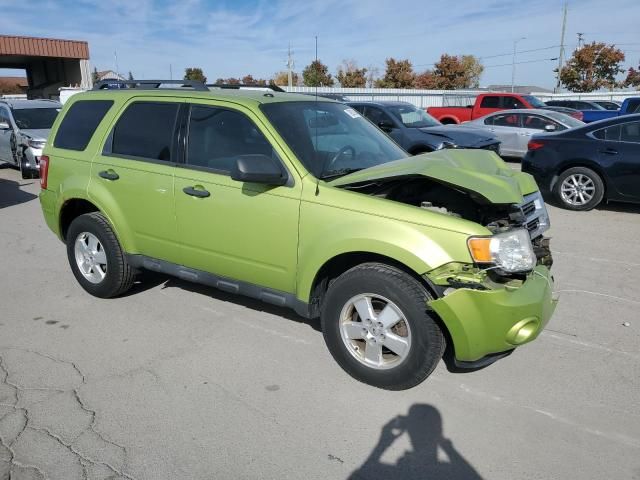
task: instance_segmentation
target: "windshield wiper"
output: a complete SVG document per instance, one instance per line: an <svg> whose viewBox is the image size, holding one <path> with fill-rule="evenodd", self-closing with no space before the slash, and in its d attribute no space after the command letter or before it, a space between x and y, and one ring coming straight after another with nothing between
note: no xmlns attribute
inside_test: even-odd
<svg viewBox="0 0 640 480"><path fill-rule="evenodd" d="M331 170L324 172L320 177L320 179L325 180L325 179L338 177L362 170L365 168L343 168L341 169Z"/></svg>

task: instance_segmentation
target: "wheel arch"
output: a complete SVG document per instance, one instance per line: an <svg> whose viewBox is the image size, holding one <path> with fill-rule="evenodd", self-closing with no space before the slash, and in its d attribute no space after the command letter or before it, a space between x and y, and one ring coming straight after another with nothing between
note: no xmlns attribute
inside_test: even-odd
<svg viewBox="0 0 640 480"><path fill-rule="evenodd" d="M461 123L459 119L454 116L448 115L440 118L439 120L442 124L446 125L451 124L459 124Z"/></svg>
<svg viewBox="0 0 640 480"><path fill-rule="evenodd" d="M98 207L88 200L81 198L73 198L65 200L60 209L59 220L59 229L62 240L66 242L66 238L69 227L73 220L79 216L88 213L100 211Z"/></svg>

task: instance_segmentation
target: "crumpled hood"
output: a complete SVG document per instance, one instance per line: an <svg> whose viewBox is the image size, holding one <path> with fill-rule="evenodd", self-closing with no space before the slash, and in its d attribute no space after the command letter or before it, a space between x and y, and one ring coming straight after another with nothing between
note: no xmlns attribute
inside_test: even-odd
<svg viewBox="0 0 640 480"><path fill-rule="evenodd" d="M333 186L343 186L362 182L401 177L408 177L420 175L479 194L490 202L498 204L523 203L523 196L538 191L538 186L531 175L511 169L496 153L485 150L467 150L445 149L391 162L349 174L328 183Z"/></svg>
<svg viewBox="0 0 640 480"><path fill-rule="evenodd" d="M40 140L45 141L48 137L51 130L49 129L21 129L20 132L34 140Z"/></svg>
<svg viewBox="0 0 640 480"><path fill-rule="evenodd" d="M497 142L497 139L486 133L472 128L455 125L450 125L448 126L439 126L422 128L418 129L422 132L433 135L444 137L446 141L449 141L459 146L468 147L484 145Z"/></svg>

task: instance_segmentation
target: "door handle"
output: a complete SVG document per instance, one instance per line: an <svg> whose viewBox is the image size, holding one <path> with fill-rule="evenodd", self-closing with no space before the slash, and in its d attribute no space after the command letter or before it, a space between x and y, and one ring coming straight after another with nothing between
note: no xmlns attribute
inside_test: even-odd
<svg viewBox="0 0 640 480"><path fill-rule="evenodd" d="M600 154L601 153L609 155L617 155L618 153L618 151L616 149L612 148L607 148L600 150Z"/></svg>
<svg viewBox="0 0 640 480"><path fill-rule="evenodd" d="M190 186L188 187L183 188L183 192L188 195L195 197L201 198L205 198L210 196L210 192L202 188L198 189Z"/></svg>
<svg viewBox="0 0 640 480"><path fill-rule="evenodd" d="M111 170L104 170L106 171L101 171L97 174L102 178L113 181L119 179L119 176L115 171Z"/></svg>

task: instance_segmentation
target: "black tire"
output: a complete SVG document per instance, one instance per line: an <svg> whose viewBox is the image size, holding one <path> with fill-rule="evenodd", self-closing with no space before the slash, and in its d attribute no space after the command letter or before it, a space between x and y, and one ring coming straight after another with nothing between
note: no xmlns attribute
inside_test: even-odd
<svg viewBox="0 0 640 480"><path fill-rule="evenodd" d="M561 173L556 182L553 188L554 197L559 206L566 209L576 211L588 211L600 204L604 196L605 188L602 178L594 171L586 167L572 167ZM562 194L562 184L571 176L575 178L588 178L593 186L593 196L589 201L582 203L578 200L573 203Z"/></svg>
<svg viewBox="0 0 640 480"><path fill-rule="evenodd" d="M357 266L344 273L331 284L322 305L321 318L323 336L330 352L338 364L352 377L364 383L387 390L403 390L416 386L430 375L442 357L445 347L445 339L439 326L427 310L426 304L432 297L424 286L417 280L400 269L379 263L366 263ZM391 301L401 310L408 325L411 337L410 347L403 360L395 366L382 370L366 365L356 358L341 336L341 314L344 307L355 297L365 293L383 297ZM363 344L362 355L367 345Z"/></svg>
<svg viewBox="0 0 640 480"><path fill-rule="evenodd" d="M32 169L28 168L24 151L18 160L19 167L22 179L30 179L37 178L38 174Z"/></svg>
<svg viewBox="0 0 640 480"><path fill-rule="evenodd" d="M17 137L15 133L16 132L12 132L10 138L10 143L11 159L13 162L15 167L20 167L19 159L18 154Z"/></svg>
<svg viewBox="0 0 640 480"><path fill-rule="evenodd" d="M68 229L66 240L68 260L75 277L82 287L90 294L100 298L110 298L120 295L130 289L135 279L135 270L129 265L113 230L106 218L99 211L81 215L74 219ZM86 279L78 266L75 256L75 244L80 235L86 232L92 234L98 239L106 256L107 261L106 276L98 283L93 283Z"/></svg>

